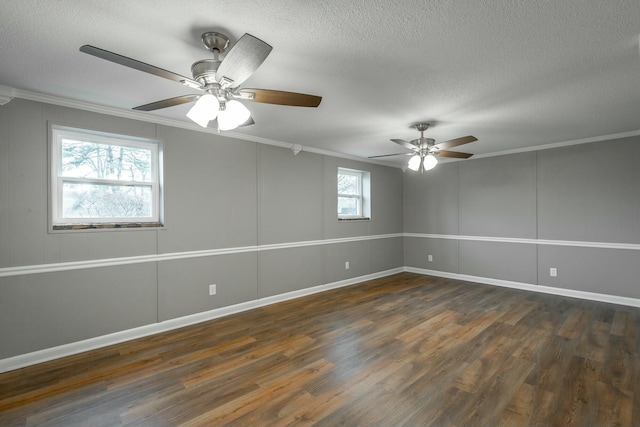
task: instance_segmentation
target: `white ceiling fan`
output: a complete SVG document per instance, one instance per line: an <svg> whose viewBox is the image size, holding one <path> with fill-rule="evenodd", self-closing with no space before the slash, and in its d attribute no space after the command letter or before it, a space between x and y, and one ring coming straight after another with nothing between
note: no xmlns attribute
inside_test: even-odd
<svg viewBox="0 0 640 427"><path fill-rule="evenodd" d="M239 100L291 106L318 107L323 97L299 93L266 89L240 88L241 84L253 74L271 52L273 47L246 32L220 60L220 55L227 51L229 40L228 36L215 32L205 32L200 38L207 49L213 53L213 58L200 60L191 65L192 79L137 60L89 45L82 45L80 51L109 61L180 83L188 87L199 90L205 93L185 95L154 102L133 108L134 110L151 111L197 101L187 114L189 118L202 127L207 127L212 120L216 120L218 130L229 130L241 126L247 126L254 123L249 111Z"/></svg>

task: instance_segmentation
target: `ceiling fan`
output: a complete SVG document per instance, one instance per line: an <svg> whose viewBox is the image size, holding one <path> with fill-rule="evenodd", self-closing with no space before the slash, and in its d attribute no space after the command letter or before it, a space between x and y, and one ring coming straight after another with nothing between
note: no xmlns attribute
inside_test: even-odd
<svg viewBox="0 0 640 427"><path fill-rule="evenodd" d="M368 158L377 158L395 156L401 155L412 156L408 163L408 168L415 171L423 172L434 168L438 162L437 156L467 159L473 154L450 151L446 151L446 149L476 141L478 139L471 135L450 140L436 144L434 139L424 137L424 133L429 127L429 123L420 123L414 126L420 133L420 137L409 142L401 139L391 139L391 141L413 151L409 153L399 153L375 156L371 156Z"/></svg>
<svg viewBox="0 0 640 427"><path fill-rule="evenodd" d="M80 51L109 61L180 83L188 87L199 90L205 93L179 96L132 108L141 111L151 111L197 101L187 114L188 117L202 127L207 127L210 121L217 119L218 130L229 130L241 126L247 126L254 123L249 111L238 99L262 103L306 107L318 107L323 97L299 93L265 89L242 88L238 87L253 74L271 52L272 47L258 38L246 33L235 43L220 60L220 55L228 49L229 37L216 32L205 32L201 37L203 44L213 55L213 59L204 59L193 63L191 69L193 78L189 78L131 58L89 45L80 46Z"/></svg>

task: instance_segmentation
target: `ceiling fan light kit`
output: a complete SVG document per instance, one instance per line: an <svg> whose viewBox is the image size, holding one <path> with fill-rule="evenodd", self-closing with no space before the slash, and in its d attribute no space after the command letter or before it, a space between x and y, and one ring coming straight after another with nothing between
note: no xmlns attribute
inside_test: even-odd
<svg viewBox="0 0 640 427"><path fill-rule="evenodd" d="M215 32L205 32L201 37L204 46L213 54L213 58L200 60L192 64L192 79L152 65L89 45L81 46L80 51L106 60L180 83L188 87L202 91L203 95L193 94L180 96L134 107L137 111L152 111L197 101L187 114L187 117L205 129L213 120L217 120L218 130L223 131L234 129L240 126L247 126L254 123L249 109L238 100L280 105L310 107L318 107L323 97L305 94L266 89L243 89L238 87L253 74L271 52L272 47L258 38L246 33L229 49L224 58L220 60L219 55L227 51L229 40L228 36Z"/></svg>
<svg viewBox="0 0 640 427"><path fill-rule="evenodd" d="M187 117L205 129L208 125L209 121L213 120L217 117L220 105L218 100L214 95L206 94L199 98L187 114Z"/></svg>
<svg viewBox="0 0 640 427"><path fill-rule="evenodd" d="M434 155L430 154L422 157L416 153L409 161L407 167L414 171L422 171L420 172L428 171L432 169L437 165L438 161Z"/></svg>
<svg viewBox="0 0 640 427"><path fill-rule="evenodd" d="M418 171L422 162L422 158L418 155L417 154L413 156L409 160L408 164L408 168L414 171Z"/></svg>
<svg viewBox="0 0 640 427"><path fill-rule="evenodd" d="M409 153L397 153L385 155L371 156L368 158L378 158L402 155L411 156L407 165L408 169L422 172L432 170L437 165L438 161L437 157L445 157L466 159L472 156L472 154L459 152L447 151L445 149L469 143L478 139L470 135L436 144L434 139L424 137L424 131L428 129L429 124L425 123L420 123L414 126L420 133L420 138L410 141L406 141L399 139L391 139L391 141L412 151Z"/></svg>
<svg viewBox="0 0 640 427"><path fill-rule="evenodd" d="M241 103L235 100L231 100L221 105L221 107L218 113L218 130L224 131L233 129L245 123L250 118L250 111Z"/></svg>

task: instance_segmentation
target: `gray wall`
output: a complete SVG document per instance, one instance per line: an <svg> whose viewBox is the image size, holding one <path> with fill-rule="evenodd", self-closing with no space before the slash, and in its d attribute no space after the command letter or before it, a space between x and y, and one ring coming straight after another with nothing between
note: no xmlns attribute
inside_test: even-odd
<svg viewBox="0 0 640 427"><path fill-rule="evenodd" d="M519 154L442 164L423 175L387 167L306 152L294 156L290 150L221 136L18 99L0 107L0 268L149 255L173 255L197 251L259 246L269 249L203 257L0 277L0 359L221 307L406 266L562 288L639 298L640 251L477 240L483 238L537 239L640 244L640 167L640 137ZM159 139L164 143L165 229L49 233L47 225L47 139L49 123ZM336 216L336 171L339 166L371 172L371 221L338 223ZM454 238L374 237L401 232L448 236ZM217 296L208 296L208 284L217 283ZM294 244L311 241L311 245L277 248L280 244ZM558 268L558 278L548 277L549 266ZM322 244L323 239L344 239L348 241Z"/></svg>
<svg viewBox="0 0 640 427"><path fill-rule="evenodd" d="M405 237L405 266L539 285L634 298L640 298L640 250L537 244L536 239L562 241L620 244L640 244L640 167L640 137L629 138L538 151L442 164L432 171L422 175L409 171L404 174L404 200L405 232L432 235L428 237ZM549 277L550 267L558 268L558 277ZM502 239L525 239L529 242L498 241ZM434 261L426 260L430 253Z"/></svg>
<svg viewBox="0 0 640 427"><path fill-rule="evenodd" d="M296 156L288 149L239 140L215 134L198 132L19 99L0 107L0 268L149 255L178 255L191 252L267 245L268 250L43 273L0 277L0 359L252 300L401 267L404 263L403 237L382 238L322 244L322 240L403 233L403 170L321 155L303 151ZM49 123L163 140L164 153L165 228L144 230L48 232L47 215L47 139ZM370 221L338 223L336 211L336 176L338 166L370 171L372 184L372 213ZM293 244L312 241L311 246L268 249L268 245ZM208 296L208 285L217 283L217 296Z"/></svg>

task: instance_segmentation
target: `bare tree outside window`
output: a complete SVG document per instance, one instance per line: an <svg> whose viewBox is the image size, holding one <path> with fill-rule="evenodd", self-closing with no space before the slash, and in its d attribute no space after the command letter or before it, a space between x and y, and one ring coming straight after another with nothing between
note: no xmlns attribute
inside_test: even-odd
<svg viewBox="0 0 640 427"><path fill-rule="evenodd" d="M339 169L337 177L338 207L338 217L354 217L362 215L362 172L350 171Z"/></svg>
<svg viewBox="0 0 640 427"><path fill-rule="evenodd" d="M50 142L51 146L50 205L52 230L65 230L76 225L84 225L76 228L116 228L147 226L161 226L162 212L161 170L162 148L158 140L52 125Z"/></svg>
<svg viewBox="0 0 640 427"><path fill-rule="evenodd" d="M151 180L151 150L141 148L63 139L61 146L62 174L63 178L82 178L81 182L69 179L64 179L62 188L63 196L62 210L64 218L116 218L147 217L151 216L152 202L151 185L143 185Z"/></svg>

